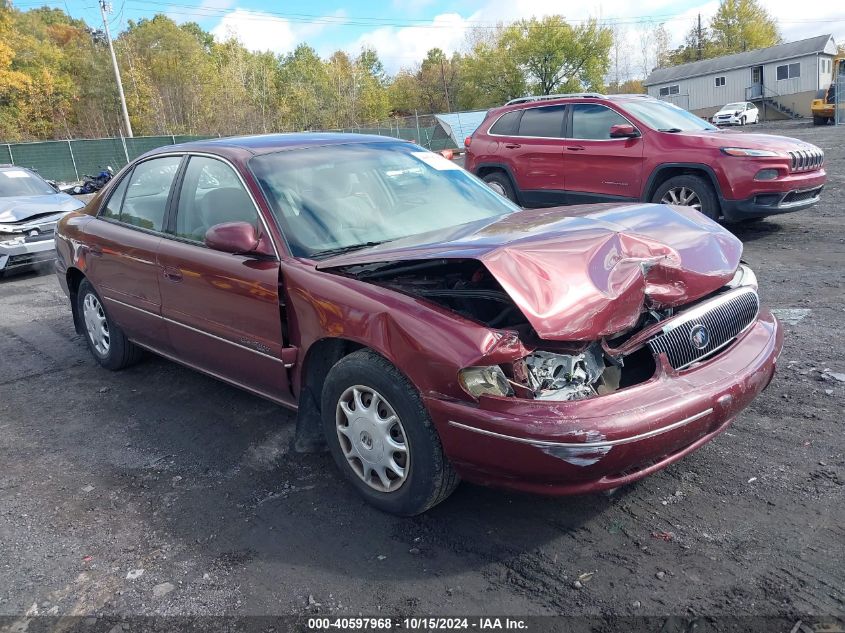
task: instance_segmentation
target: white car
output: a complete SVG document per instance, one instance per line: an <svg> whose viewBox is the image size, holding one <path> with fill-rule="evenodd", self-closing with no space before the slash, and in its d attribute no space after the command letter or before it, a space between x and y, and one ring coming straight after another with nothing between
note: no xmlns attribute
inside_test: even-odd
<svg viewBox="0 0 845 633"><path fill-rule="evenodd" d="M747 102L734 102L724 106L713 116L712 121L714 125L737 125L754 124L758 123L759 117L759 110L753 103Z"/></svg>
<svg viewBox="0 0 845 633"><path fill-rule="evenodd" d="M54 231L58 220L68 213L84 206L83 202L57 190L36 173L28 169L11 165L0 165L0 278L8 271L28 269L42 262L55 260Z"/></svg>

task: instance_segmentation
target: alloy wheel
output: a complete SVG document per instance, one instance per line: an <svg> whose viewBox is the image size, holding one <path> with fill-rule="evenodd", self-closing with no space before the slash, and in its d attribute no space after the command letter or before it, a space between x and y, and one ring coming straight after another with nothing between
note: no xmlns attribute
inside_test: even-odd
<svg viewBox="0 0 845 633"><path fill-rule="evenodd" d="M374 389L359 384L345 390L339 399L336 410L336 430L342 452L353 471L370 487L379 492L395 492L406 480L409 472L410 456L406 433L398 416L388 401Z"/></svg>
<svg viewBox="0 0 845 633"><path fill-rule="evenodd" d="M488 187L496 193L504 197L507 197L507 193L501 183L495 181L491 181L486 183Z"/></svg>
<svg viewBox="0 0 845 633"><path fill-rule="evenodd" d="M682 206L688 206L700 211L702 206L700 198L694 190L688 187L683 186L673 188L668 190L661 199L661 203Z"/></svg>
<svg viewBox="0 0 845 633"><path fill-rule="evenodd" d="M94 348L99 355L103 357L107 356L109 352L111 339L107 320L102 306L97 297L90 293L85 296L83 303L83 316L87 332L90 340Z"/></svg>

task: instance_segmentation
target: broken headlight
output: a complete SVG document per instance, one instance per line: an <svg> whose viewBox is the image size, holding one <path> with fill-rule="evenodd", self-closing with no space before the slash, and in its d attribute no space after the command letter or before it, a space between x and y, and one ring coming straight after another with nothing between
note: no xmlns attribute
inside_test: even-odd
<svg viewBox="0 0 845 633"><path fill-rule="evenodd" d="M744 264L740 264L733 278L726 286L730 288L736 288L750 286L756 291L758 288L758 283L756 275L751 268Z"/></svg>
<svg viewBox="0 0 845 633"><path fill-rule="evenodd" d="M513 390L507 378L502 370L499 366L479 366L466 368L459 372L460 383L467 392L476 397L483 395L504 396L508 396L513 394Z"/></svg>

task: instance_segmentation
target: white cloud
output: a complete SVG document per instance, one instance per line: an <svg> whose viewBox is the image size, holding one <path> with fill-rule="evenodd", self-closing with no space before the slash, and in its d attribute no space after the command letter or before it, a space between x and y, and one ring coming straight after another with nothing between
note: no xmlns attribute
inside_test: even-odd
<svg viewBox="0 0 845 633"><path fill-rule="evenodd" d="M235 38L250 50L262 52L269 51L278 54L290 53L298 44L305 42L337 24L343 22L345 11L339 10L319 22L297 23L266 12L247 10L238 8L223 16L217 25L210 30L212 34L219 42ZM208 2L226 2L231 0L204 0Z"/></svg>
<svg viewBox="0 0 845 633"><path fill-rule="evenodd" d="M444 13L434 17L430 23L417 26L396 27L390 26L380 27L359 37L347 49L355 53L363 47L375 48L388 72L395 72L403 67L410 67L422 60L430 49L437 47L450 54L462 47L468 29L473 21L479 19L476 13L466 19L456 13Z"/></svg>

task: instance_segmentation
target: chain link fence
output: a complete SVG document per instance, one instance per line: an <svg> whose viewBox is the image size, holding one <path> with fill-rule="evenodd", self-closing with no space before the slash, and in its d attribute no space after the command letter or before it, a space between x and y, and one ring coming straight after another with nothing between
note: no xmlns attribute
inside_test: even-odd
<svg viewBox="0 0 845 633"><path fill-rule="evenodd" d="M0 143L0 164L11 164L35 170L45 178L59 182L74 182L82 180L85 175L95 175L110 165L116 171L145 152L166 145L211 138L207 136L165 135L148 137L84 139L20 143ZM342 128L318 130L325 132L355 133L387 136L411 141L434 151L456 147L453 141L432 115L414 115Z"/></svg>
<svg viewBox="0 0 845 633"><path fill-rule="evenodd" d="M385 120L341 128L319 130L329 132L372 134L382 136L388 136L414 142L430 150L437 151L448 148L455 149L455 144L445 131L437 122L433 115L415 115L404 117L395 117Z"/></svg>

